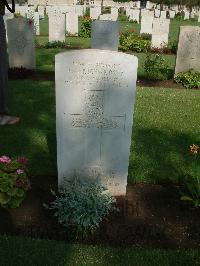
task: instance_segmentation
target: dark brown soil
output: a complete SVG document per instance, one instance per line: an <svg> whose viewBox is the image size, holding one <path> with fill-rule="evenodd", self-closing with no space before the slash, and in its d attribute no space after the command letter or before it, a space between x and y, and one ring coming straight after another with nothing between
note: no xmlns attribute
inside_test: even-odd
<svg viewBox="0 0 200 266"><path fill-rule="evenodd" d="M10 69L8 75L10 80L22 80L26 79L30 80L43 81L45 80L50 81L54 81L55 79L55 75L53 71L48 71L50 72L44 71L35 71L23 69ZM162 81L154 80L140 79L137 82L137 86L144 87L151 87L170 88L183 89L183 86L180 84L175 83L172 79L170 80L166 80Z"/></svg>
<svg viewBox="0 0 200 266"><path fill-rule="evenodd" d="M108 220L104 222L96 234L85 240L82 239L76 240L76 242L96 244L105 244L125 246L151 247L170 248L199 248L200 244L200 210L192 208L179 200L179 190L177 186L145 184L128 185L126 198L118 198L118 205L121 211L110 216ZM56 189L57 177L40 177L33 185L32 189L28 194L21 207L14 209L4 209L0 208L0 233L3 234L28 236L34 238L65 240L70 240L70 234L63 227L58 224L56 219L51 211L44 208L42 204L51 202L53 198L50 192L50 188Z"/></svg>
<svg viewBox="0 0 200 266"><path fill-rule="evenodd" d="M166 88L170 88L183 89L184 87L180 84L175 83L173 79L160 81L161 80L151 80L143 79L139 79L137 82L137 86L144 87L155 87Z"/></svg>

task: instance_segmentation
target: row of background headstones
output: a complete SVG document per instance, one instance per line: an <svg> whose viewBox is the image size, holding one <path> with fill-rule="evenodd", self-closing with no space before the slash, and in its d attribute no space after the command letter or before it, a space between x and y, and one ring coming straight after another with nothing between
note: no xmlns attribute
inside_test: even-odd
<svg viewBox="0 0 200 266"><path fill-rule="evenodd" d="M34 24L23 18L15 18L7 21L8 44L9 54L9 59L10 67L24 67L28 69L35 69L35 55L34 32ZM193 68L199 72L200 66L199 54L200 52L200 27L186 26L181 28L177 56L177 60L181 62L184 61L184 64L177 64L175 72L186 71ZM119 36L119 22L101 21L95 20L92 24L92 30L91 47L98 49L118 50ZM152 34L152 45L160 46L163 43L168 41L169 25L168 20L164 19L158 19L154 18L155 23ZM65 21L63 24L63 31L65 32ZM59 29L62 28L59 24ZM60 32L56 33L60 35ZM182 69L180 71L176 69Z"/></svg>
<svg viewBox="0 0 200 266"><path fill-rule="evenodd" d="M49 42L55 41L59 41L64 42L66 34L76 36L78 35L78 15L73 13L68 13L64 14L60 13L52 13L49 17ZM166 19L159 18L155 18L148 16L143 16L141 23L141 29L140 33L152 34L152 46L154 47L161 48L169 43L168 42L169 28L170 20ZM38 12L34 12L34 26L35 34L38 35L40 34L39 16ZM112 30L109 30L110 34L112 34ZM102 31L105 32L105 30Z"/></svg>
<svg viewBox="0 0 200 266"><path fill-rule="evenodd" d="M20 13L24 17L28 14L29 17L34 14L35 10L37 9L40 16L40 18L44 18L45 12L48 14L52 12L58 12L65 13L70 12L79 14L77 15L79 16L83 16L85 12L86 8L86 6L82 5L78 5L72 6L64 5L46 6L46 8L43 6L33 7L35 6L29 6L25 5L27 6L17 6L16 9L16 13ZM166 10L154 9L156 10L142 9L134 9L130 7L126 7L125 10L126 10L126 14L130 17L130 19L139 21L139 17L146 15L164 18L166 18ZM99 19L111 20L115 20L118 15L118 8L116 7L111 7L111 13L110 15L104 14L102 18ZM92 19L97 19L101 14L101 7L99 6L92 6L94 7L90 7L90 15ZM185 15L185 19L194 18L196 14L196 16L200 16L200 11L197 11L199 10L189 12L187 9L184 9ZM175 15L177 11L175 10L169 10L170 18L174 18Z"/></svg>
<svg viewBox="0 0 200 266"><path fill-rule="evenodd" d="M78 36L78 18L79 14L75 12L76 10L72 8L71 12L65 13L58 12L54 9L48 11L49 21L49 41L65 41L65 28L69 35ZM141 10L141 33L147 33L152 34L153 29L153 25L154 11L145 10ZM111 8L111 14L107 14L101 15L101 8L96 7L94 8L90 8L91 16L94 19L107 20L116 21L118 16L118 8ZM33 12L33 10L30 12L20 14L34 20L35 29L36 35L40 35L39 19L41 17L39 12ZM140 18L140 10L135 10L127 9L127 15L129 15L131 19L136 20L139 24ZM13 14L7 14L3 17L5 21L13 17ZM165 10L160 12L160 17L164 19L166 18L166 14ZM165 29L169 25L169 21L165 20L166 25ZM84 10L83 8L82 13L83 15ZM60 29L58 28L60 24ZM200 22L200 15L199 20ZM56 33L55 31L56 28Z"/></svg>

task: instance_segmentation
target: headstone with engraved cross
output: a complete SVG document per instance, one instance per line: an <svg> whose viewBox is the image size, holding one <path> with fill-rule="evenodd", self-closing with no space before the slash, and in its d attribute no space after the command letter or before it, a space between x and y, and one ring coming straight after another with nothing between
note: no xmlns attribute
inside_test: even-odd
<svg viewBox="0 0 200 266"><path fill-rule="evenodd" d="M7 21L7 29L8 43L9 65L11 68L14 67L23 67L29 69L35 69L36 65L35 58L35 52L34 31L34 25L33 21L30 21L24 18L19 17L21 18L14 18L10 20Z"/></svg>
<svg viewBox="0 0 200 266"><path fill-rule="evenodd" d="M114 195L125 195L126 191L130 148L132 131L137 72L138 60L135 56L112 51L90 49L79 51L70 51L56 55L55 66L56 88L56 115L57 137L57 157L59 185L61 187L65 178L82 177L87 177L92 178L106 187Z"/></svg>

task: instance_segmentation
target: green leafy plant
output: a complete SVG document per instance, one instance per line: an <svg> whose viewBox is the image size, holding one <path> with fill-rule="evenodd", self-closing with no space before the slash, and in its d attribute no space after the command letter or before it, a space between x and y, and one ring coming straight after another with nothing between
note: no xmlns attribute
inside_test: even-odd
<svg viewBox="0 0 200 266"><path fill-rule="evenodd" d="M50 42L47 42L47 43L43 45L43 48L49 49L54 48L66 48L67 46L68 45L64 42L58 41L54 41Z"/></svg>
<svg viewBox="0 0 200 266"><path fill-rule="evenodd" d="M148 54L144 63L144 67L146 75L146 77L150 80L166 80L170 78L171 78L172 74L173 74L168 65L165 59L162 55L158 54Z"/></svg>
<svg viewBox="0 0 200 266"><path fill-rule="evenodd" d="M26 166L27 162L27 158L23 157L19 157L16 159L12 159L9 157L4 155L0 157L0 206L4 208L16 208L20 206L26 195L26 192L30 189L31 185L27 175L27 168Z"/></svg>
<svg viewBox="0 0 200 266"><path fill-rule="evenodd" d="M168 45L168 47L171 51L174 55L175 53L176 55L178 47L178 43L175 39L175 41L170 41Z"/></svg>
<svg viewBox="0 0 200 266"><path fill-rule="evenodd" d="M128 17L124 14L119 14L118 19L120 21L127 21L128 22L129 21L129 17Z"/></svg>
<svg viewBox="0 0 200 266"><path fill-rule="evenodd" d="M85 178L80 179L76 177L74 179L66 180L64 182L61 190L57 196L52 190L53 195L55 196L55 200L49 205L44 204L44 207L55 210L55 214L54 215L58 218L58 222L64 226L72 231L74 230L77 234L80 233L83 235L87 235L94 232L98 228L105 217L112 211L117 210L117 209L114 205L116 199L107 193L105 188L93 181Z"/></svg>
<svg viewBox="0 0 200 266"><path fill-rule="evenodd" d="M185 175L182 180L183 183L182 188L182 195L180 199L184 201L187 201L192 203L194 207L200 207L200 169L199 150L199 146L195 144L191 144L193 145L190 145L190 151L191 155L190 162L190 166L185 174Z"/></svg>
<svg viewBox="0 0 200 266"><path fill-rule="evenodd" d="M81 37L87 38L91 37L91 31L92 19L88 16L84 16L86 17L83 17L80 30L79 35Z"/></svg>
<svg viewBox="0 0 200 266"><path fill-rule="evenodd" d="M143 33L140 35L143 40L147 40L151 41L152 37L152 35L147 33Z"/></svg>
<svg viewBox="0 0 200 266"><path fill-rule="evenodd" d="M176 83L181 83L185 88L190 89L196 88L200 88L200 72L189 71L187 72L183 72L176 75L174 79Z"/></svg>
<svg viewBox="0 0 200 266"><path fill-rule="evenodd" d="M122 51L128 51L128 50L140 53L149 51L151 44L149 40L145 40L140 36L135 33L135 30L131 32L121 33L120 35L119 42L119 46Z"/></svg>

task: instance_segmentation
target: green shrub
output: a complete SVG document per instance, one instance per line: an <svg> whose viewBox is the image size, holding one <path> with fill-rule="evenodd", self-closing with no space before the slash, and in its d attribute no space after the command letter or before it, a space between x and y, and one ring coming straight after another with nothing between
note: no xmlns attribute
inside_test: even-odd
<svg viewBox="0 0 200 266"><path fill-rule="evenodd" d="M120 35L119 44L120 49L124 51L128 51L128 50L140 53L149 51L151 44L149 40L146 40L142 39L142 37L133 33L128 32Z"/></svg>
<svg viewBox="0 0 200 266"><path fill-rule="evenodd" d="M151 80L166 80L172 77L172 72L169 68L169 66L164 58L159 54L148 54L145 61L144 66L146 77Z"/></svg>
<svg viewBox="0 0 200 266"><path fill-rule="evenodd" d="M151 42L152 36L152 35L147 33L144 33L140 34L140 35L143 40L150 40Z"/></svg>
<svg viewBox="0 0 200 266"><path fill-rule="evenodd" d="M184 12L182 11L177 13L176 12L174 19L179 20L183 20L184 18Z"/></svg>
<svg viewBox="0 0 200 266"><path fill-rule="evenodd" d="M67 46L68 45L64 42L58 41L51 41L53 42L48 42L43 45L41 45L37 44L37 48L44 48L48 49L55 48L66 48Z"/></svg>
<svg viewBox="0 0 200 266"><path fill-rule="evenodd" d="M199 146L195 144L192 144L190 147L190 151L192 158L190 158L191 162L189 166L186 171L185 175L181 181L182 183L182 193L181 200L190 202L196 207L200 207L200 169L199 150Z"/></svg>
<svg viewBox="0 0 200 266"><path fill-rule="evenodd" d="M127 21L128 22L129 21L129 17L125 16L127 15L121 14L123 15L119 15L118 18L119 21Z"/></svg>
<svg viewBox="0 0 200 266"><path fill-rule="evenodd" d="M54 215L58 218L58 222L67 228L78 233L85 235L89 233L93 233L100 225L104 218L112 211L117 210L114 206L115 201L116 202L115 198L111 196L107 193L105 193L105 188L91 180L85 179L73 178L75 179L65 181L62 187L62 191L57 195L53 192L56 199L48 206L44 205L46 208L56 210Z"/></svg>
<svg viewBox="0 0 200 266"><path fill-rule="evenodd" d="M20 206L26 195L26 193L30 188L30 182L27 176L27 170L26 165L27 159L24 157L20 157L16 159L12 159L9 157L4 155L0 157L0 206L4 208L16 208Z"/></svg>
<svg viewBox="0 0 200 266"><path fill-rule="evenodd" d="M197 72L189 71L187 72L183 72L176 75L174 79L176 81L174 82L181 83L185 88L189 89L198 88L200 88L200 72Z"/></svg>
<svg viewBox="0 0 200 266"><path fill-rule="evenodd" d="M178 42L176 41L170 41L168 45L168 47L174 55L175 54L177 53L178 46Z"/></svg>
<svg viewBox="0 0 200 266"><path fill-rule="evenodd" d="M80 37L88 38L91 37L91 31L92 19L90 17L86 16L84 17L83 18L81 24L81 26L79 34Z"/></svg>
<svg viewBox="0 0 200 266"><path fill-rule="evenodd" d="M138 24L138 21L136 20L131 19L129 22L131 23Z"/></svg>
<svg viewBox="0 0 200 266"><path fill-rule="evenodd" d="M111 7L107 7L103 6L101 12L101 14L110 14L111 12Z"/></svg>

